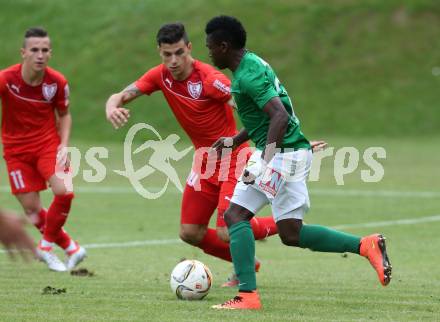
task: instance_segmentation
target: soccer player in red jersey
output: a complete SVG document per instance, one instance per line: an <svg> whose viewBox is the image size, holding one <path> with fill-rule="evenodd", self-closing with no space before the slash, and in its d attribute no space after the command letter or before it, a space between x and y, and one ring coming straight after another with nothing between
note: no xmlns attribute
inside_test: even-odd
<svg viewBox="0 0 440 322"><path fill-rule="evenodd" d="M135 82L119 93L111 95L106 104L106 118L117 128L125 124L129 117L129 109L123 108L125 104L144 94L149 95L157 90L162 92L177 120L190 138L196 150L205 147L210 147L221 137L233 136L238 133L234 119L230 91L230 80L223 74L211 66L195 59L191 55L191 46L183 25L179 23L162 25L157 35L158 48L163 63L151 69ZM238 157L241 150L249 146L245 143L234 151L231 156L230 168L225 177L221 178L221 160L217 161L214 174L205 180L202 175L207 167L207 158L196 154L196 158L202 158L201 167L194 166L189 176L184 190L181 208L180 238L184 241L200 248L206 253L231 262L227 229L222 215L228 207L237 181L235 174L237 168L237 174L244 167L248 159L248 152L242 160ZM255 239L262 239L277 233L273 217L254 218L251 222ZM208 228L209 220L217 208L217 218L216 229ZM227 286L236 285L237 280L233 278ZM258 260L256 266L260 266Z"/></svg>
<svg viewBox="0 0 440 322"><path fill-rule="evenodd" d="M0 93L2 104L2 130L3 152L7 167L12 193L16 197L31 220L43 235L37 250L40 259L45 262L52 271L64 271L74 268L86 255L86 250L72 239L63 228L71 207L72 200L74 196L69 175L69 162L66 151L70 135L71 125L71 116L69 110L69 90L67 81L62 74L46 66L51 56L51 43L46 31L40 27L27 30L21 51L22 62L0 71ZM47 188L46 182L48 182L54 195L53 201L47 211L42 207L39 192ZM66 252L67 259L64 264L51 250L55 243Z"/></svg>

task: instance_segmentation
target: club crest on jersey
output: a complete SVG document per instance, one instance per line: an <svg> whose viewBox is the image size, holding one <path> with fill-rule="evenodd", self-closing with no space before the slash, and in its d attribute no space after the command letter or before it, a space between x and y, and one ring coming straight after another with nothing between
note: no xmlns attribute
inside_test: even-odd
<svg viewBox="0 0 440 322"><path fill-rule="evenodd" d="M189 94L195 99L197 99L200 97L202 90L202 83L201 81L194 83L193 83L190 81L188 81L187 86Z"/></svg>
<svg viewBox="0 0 440 322"><path fill-rule="evenodd" d="M57 85L56 83L50 84L43 83L42 88L42 92L44 97L46 101L51 101L54 96L55 96L57 89Z"/></svg>

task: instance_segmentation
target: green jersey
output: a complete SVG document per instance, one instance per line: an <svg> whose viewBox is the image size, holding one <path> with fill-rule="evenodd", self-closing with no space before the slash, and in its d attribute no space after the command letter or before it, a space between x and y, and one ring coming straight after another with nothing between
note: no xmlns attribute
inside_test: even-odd
<svg viewBox="0 0 440 322"><path fill-rule="evenodd" d="M262 150L265 148L270 119L267 113L263 112L263 108L268 101L275 97L279 97L289 115L288 125L282 143L282 148L305 149L310 149L310 145L301 130L299 121L293 111L293 106L287 92L268 63L252 52L246 52L241 61L238 67L233 74L233 78L231 88L231 92L236 105L238 114L250 138L255 144L257 149Z"/></svg>

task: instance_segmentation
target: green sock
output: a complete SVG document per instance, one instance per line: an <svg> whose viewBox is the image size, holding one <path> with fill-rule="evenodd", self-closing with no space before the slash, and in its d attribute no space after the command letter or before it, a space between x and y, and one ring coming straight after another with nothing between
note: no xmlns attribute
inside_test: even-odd
<svg viewBox="0 0 440 322"><path fill-rule="evenodd" d="M359 254L359 246L361 238L356 236L318 225L303 225L300 232L299 246L302 248L307 248L314 251L325 252L333 252L340 253L347 252Z"/></svg>
<svg viewBox="0 0 440 322"><path fill-rule="evenodd" d="M230 240L230 250L234 266L235 272L240 283L239 286L239 291L252 291L256 289L255 257L255 241L251 226L249 221L241 221L228 228Z"/></svg>

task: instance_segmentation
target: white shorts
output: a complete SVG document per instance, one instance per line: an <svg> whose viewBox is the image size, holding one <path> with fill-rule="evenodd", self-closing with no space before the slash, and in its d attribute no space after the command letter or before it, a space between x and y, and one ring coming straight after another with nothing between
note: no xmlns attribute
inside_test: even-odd
<svg viewBox="0 0 440 322"><path fill-rule="evenodd" d="M255 214L265 206L270 203L272 208L273 217L276 222L287 218L303 219L304 215L308 210L310 206L310 202L306 182L307 177L310 170L312 158L312 154L311 150L302 149L297 151L278 153L277 152L269 164L265 173L258 177L253 185L246 185L240 180L236 185L231 202L243 207ZM260 158L262 151L256 150L252 155L248 162L254 162Z"/></svg>

